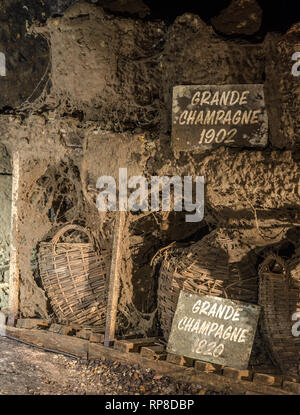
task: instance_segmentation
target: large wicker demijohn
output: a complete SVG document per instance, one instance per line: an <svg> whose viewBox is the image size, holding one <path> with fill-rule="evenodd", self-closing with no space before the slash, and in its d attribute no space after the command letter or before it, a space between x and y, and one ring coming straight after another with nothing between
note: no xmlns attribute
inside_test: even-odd
<svg viewBox="0 0 300 415"><path fill-rule="evenodd" d="M39 265L41 278L43 286L47 294L54 312L57 317L59 322L66 323L74 323L83 326L90 326L104 328L105 324L107 296L107 283L108 263L109 253L102 251L100 256L94 248L93 239L90 233L83 227L71 224L65 226L59 230L50 242L44 242L40 243L39 252ZM71 231L78 231L88 236L89 242L82 243L59 242L63 235Z"/></svg>
<svg viewBox="0 0 300 415"><path fill-rule="evenodd" d="M171 249L166 252L160 271L158 289L158 312L160 323L165 339L168 339L180 292L182 290L197 294L203 294L248 302L257 304L257 277L255 268L253 264L246 255L243 261L229 263L227 253L221 249L213 245L216 233L212 232L201 240L184 249Z"/></svg>
<svg viewBox="0 0 300 415"><path fill-rule="evenodd" d="M284 259L274 254L270 254L261 265L259 271L259 302L263 310L262 321L261 319L262 332L271 355L274 361L280 368L283 374L299 375L298 369L300 360L300 341L299 337L294 336L292 330L293 322L292 317L294 313L300 310L300 286L298 276L296 270L298 263L294 260L286 262Z"/></svg>

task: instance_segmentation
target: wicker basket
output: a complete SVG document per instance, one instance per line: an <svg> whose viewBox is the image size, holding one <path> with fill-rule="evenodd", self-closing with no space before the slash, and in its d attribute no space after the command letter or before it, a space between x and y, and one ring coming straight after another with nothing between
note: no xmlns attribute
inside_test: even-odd
<svg viewBox="0 0 300 415"><path fill-rule="evenodd" d="M158 288L158 311L160 323L165 339L168 339L179 296L180 290L189 291L193 293L203 294L239 300L253 303L257 303L258 297L258 282L255 267L247 257L242 261L235 263L228 263L228 256L225 251L213 245L214 233L212 232L200 241L185 249L171 249L165 253L165 257L160 272Z"/></svg>
<svg viewBox="0 0 300 415"><path fill-rule="evenodd" d="M87 230L77 225L68 225L59 230L51 242L44 242L40 243L38 258L39 262L40 274L43 286L47 294L54 312L61 323L74 323L82 326L105 327L107 296L107 279L109 254L104 252L99 256L94 249L93 238ZM89 237L89 243L65 243L59 242L60 238L68 231L80 231Z"/></svg>
<svg viewBox="0 0 300 415"><path fill-rule="evenodd" d="M286 262L280 257L274 254L270 254L261 265L259 271L259 303L262 307L263 312L261 324L262 334L274 363L278 365L283 374L288 374L298 376L298 367L300 355L300 339L292 335L292 315L297 309L297 304L296 300L298 297L298 308L300 304L299 295L299 286L295 286L288 271Z"/></svg>
<svg viewBox="0 0 300 415"><path fill-rule="evenodd" d="M289 298L290 300L289 305L290 303L290 310L292 315L296 312L300 312L300 251L299 247L295 254L287 263L287 267L290 285L289 294L290 294Z"/></svg>

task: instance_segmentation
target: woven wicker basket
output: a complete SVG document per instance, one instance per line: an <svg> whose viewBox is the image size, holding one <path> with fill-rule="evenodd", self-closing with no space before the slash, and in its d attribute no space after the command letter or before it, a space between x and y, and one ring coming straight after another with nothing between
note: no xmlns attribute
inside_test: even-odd
<svg viewBox="0 0 300 415"><path fill-rule="evenodd" d="M300 312L300 250L299 247L295 254L287 263L287 268L289 279L290 284L289 295L290 302L289 302L291 310L290 310L292 315L296 312Z"/></svg>
<svg viewBox="0 0 300 415"><path fill-rule="evenodd" d="M273 361L278 365L283 374L288 374L298 376L298 367L300 356L300 339L292 335L292 314L300 308L300 284L295 285L296 281L292 281L288 271L286 262L280 257L274 254L270 254L261 265L259 271L259 303L262 307L263 312L262 316L261 327L263 336Z"/></svg>
<svg viewBox="0 0 300 415"><path fill-rule="evenodd" d="M104 328L106 315L107 293L107 277L109 253L103 252L100 256L94 251L93 239L89 232L85 229L77 225L68 225L59 230L51 242L44 242L40 243L38 258L39 262L40 274L44 288L47 294L54 312L61 323L73 323L83 326L90 326ZM59 242L60 238L68 231L80 231L89 237L89 243L65 243Z"/></svg>
<svg viewBox="0 0 300 415"><path fill-rule="evenodd" d="M258 281L254 265L246 257L243 261L235 263L228 263L228 257L226 252L210 244L215 236L211 234L205 237L200 241L185 249L171 249L165 253L165 257L160 272L158 288L158 313L161 326L165 339L168 339L179 296L180 290L189 291L193 293L203 294L239 300L253 303L257 303L258 285Z"/></svg>

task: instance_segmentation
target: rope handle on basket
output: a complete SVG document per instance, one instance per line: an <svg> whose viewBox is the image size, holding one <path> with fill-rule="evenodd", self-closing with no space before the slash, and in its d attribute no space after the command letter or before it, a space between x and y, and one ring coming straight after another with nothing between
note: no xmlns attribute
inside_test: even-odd
<svg viewBox="0 0 300 415"><path fill-rule="evenodd" d="M81 232L87 235L91 243L94 244L94 240L91 234L91 233L81 226L73 224L70 224L65 226L59 230L58 231L52 239L52 243L54 247L58 242L62 235L66 232L70 230L76 230Z"/></svg>

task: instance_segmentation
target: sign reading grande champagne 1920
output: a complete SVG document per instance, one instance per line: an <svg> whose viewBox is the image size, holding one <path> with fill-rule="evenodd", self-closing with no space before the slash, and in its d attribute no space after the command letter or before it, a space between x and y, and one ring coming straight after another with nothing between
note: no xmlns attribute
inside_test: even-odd
<svg viewBox="0 0 300 415"><path fill-rule="evenodd" d="M263 147L267 145L268 122L264 99L263 84L245 84L243 85L194 85L174 86L173 91L172 130L172 145L177 151L206 150L222 145L240 147Z"/></svg>
<svg viewBox="0 0 300 415"><path fill-rule="evenodd" d="M188 357L239 369L247 369L260 311L260 307L255 305L242 302L205 295L198 295L183 291L181 291L173 321L167 349L171 353L182 355Z"/></svg>

